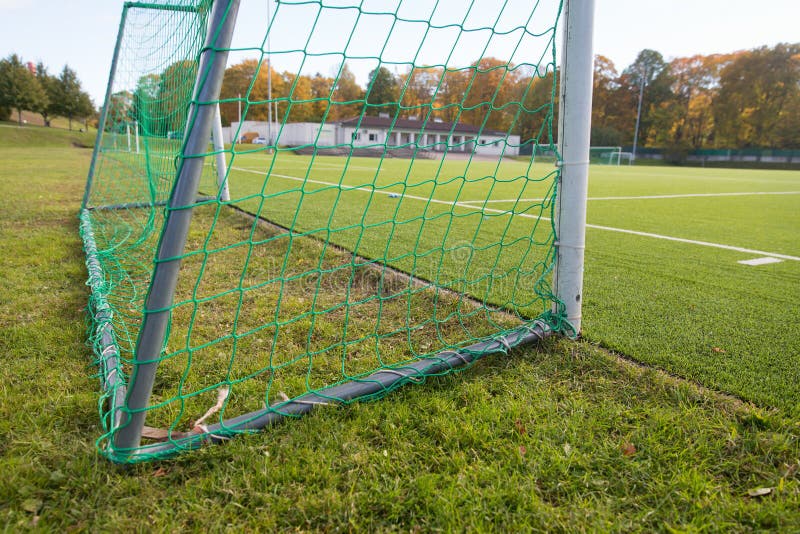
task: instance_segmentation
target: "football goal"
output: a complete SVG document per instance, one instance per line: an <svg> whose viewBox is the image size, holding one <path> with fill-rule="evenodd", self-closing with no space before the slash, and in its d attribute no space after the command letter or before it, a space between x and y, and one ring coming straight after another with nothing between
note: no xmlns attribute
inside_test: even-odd
<svg viewBox="0 0 800 534"><path fill-rule="evenodd" d="M622 149L621 147L603 146L591 146L589 150L590 163L596 164L619 165L621 160Z"/></svg>
<svg viewBox="0 0 800 534"><path fill-rule="evenodd" d="M385 2L347 0L243 2L236 0L150 0L125 2L80 217L90 290L88 331L101 381L100 413L103 431L97 442L99 452L114 462L129 463L161 458L251 432L322 407L378 398L401 386L466 368L482 357L536 342L551 334L579 334L591 101L593 0ZM545 147L554 157L547 163L517 156L530 145Z"/></svg>

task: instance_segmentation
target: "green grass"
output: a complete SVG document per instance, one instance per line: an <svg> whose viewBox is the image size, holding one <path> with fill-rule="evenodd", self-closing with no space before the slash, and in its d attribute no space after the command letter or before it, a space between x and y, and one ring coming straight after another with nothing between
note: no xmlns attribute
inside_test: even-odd
<svg viewBox="0 0 800 534"><path fill-rule="evenodd" d="M25 126L19 127L15 122L0 122L0 137L6 144L4 148L32 146L40 148L50 148L70 146L81 147L93 147L96 134L84 132L80 132L76 129L72 131L54 128L45 128L38 126Z"/></svg>
<svg viewBox="0 0 800 534"><path fill-rule="evenodd" d="M791 260L753 268L736 262L761 255L588 228L587 237L584 334L589 339L633 358L748 400L800 414L800 280L800 262ZM425 257L425 253L440 247L444 235L445 247L488 247L475 254L476 270L496 260L498 273L513 267L527 248L519 240L532 233L539 242L548 241L550 222L518 217L510 228L506 226L510 209L529 215L550 215L548 202L506 202L516 198L539 199L546 197L548 183L521 180L528 164L510 161L497 169L492 162L432 161L353 159L342 182L351 189L341 193L333 185L343 178L344 159L317 157L309 172L310 181L303 183L311 159L281 154L273 158L258 151L234 156L230 190L241 206L294 229L323 235L330 219L334 227L345 228L367 212L366 222L384 220L391 213L406 224L398 226L355 227L331 234L331 240L365 256L385 258L402 269L449 279L464 275L458 262L439 266L439 256ZM774 171L592 166L590 182L589 224L631 230L800 257L800 194L604 200L613 197L800 191L800 171ZM516 286L499 283L491 288L490 300L503 305L521 300ZM490 198L488 219L478 212L480 198ZM261 198L264 170L271 165L274 173ZM521 309L532 316L542 311L540 301ZM534 167L534 175L545 176L552 167L541 165ZM481 298L486 288L480 285L464 288ZM498 254L498 235L508 245ZM413 259L402 255L411 248L418 253ZM419 200L430 196L442 202L433 204ZM374 181L376 192L365 191ZM405 195L393 199L387 193Z"/></svg>
<svg viewBox="0 0 800 534"><path fill-rule="evenodd" d="M52 145L45 147L0 142L0 249L0 354L0 520L4 530L139 530L464 531L726 531L794 531L800 528L800 448L797 418L790 410L754 406L649 368L629 364L588 341L549 340L540 347L486 360L463 373L403 389L381 402L320 410L311 416L167 462L119 470L98 456L93 447L99 431L96 408L98 385L84 341L83 309L88 294L76 216L90 154L88 150ZM586 298L598 287L599 265L625 250L637 258L615 270L623 285L638 277L630 263L651 276L650 286L669 296L677 283L669 277L669 261L653 274L652 265L675 245L659 241L632 245L628 237L616 233L617 242L605 243L591 231ZM612 294L606 301L596 289L586 311L587 328L595 315L645 317L649 292L621 313ZM724 255L711 250L703 275L686 292L699 291L705 283L734 289L739 280L716 274ZM641 334L642 343L665 344L675 332L654 327ZM619 336L634 338L638 327L627 321ZM748 491L770 487L769 495L750 498ZM639 286L632 286L620 294L631 300ZM779 367L776 388L787 387ZM740 302L734 292L724 311ZM675 346L673 358L683 357L685 348ZM652 257L635 253L637 247L653 251ZM780 275L766 286L786 284ZM658 326L664 316L645 319Z"/></svg>

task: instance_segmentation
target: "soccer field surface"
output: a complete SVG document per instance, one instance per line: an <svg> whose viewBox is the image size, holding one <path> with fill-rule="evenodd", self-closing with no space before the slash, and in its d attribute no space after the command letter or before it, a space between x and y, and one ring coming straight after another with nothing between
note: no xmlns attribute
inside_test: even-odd
<svg viewBox="0 0 800 534"><path fill-rule="evenodd" d="M97 416L98 384L85 341L86 271L76 217L91 153L74 145L91 144L89 136L3 127L2 199L0 243L5 252L0 287L0 348L6 356L0 368L0 421L3 440L0 523L10 530L106 527L113 530L196 528L201 520L205 530L523 531L662 531L668 528L732 531L794 531L798 524L796 342L797 261L750 267L736 263L750 254L591 228L588 233L584 326L588 342L557 338L484 360L462 375L429 379L425 384L400 390L382 402L316 410L311 416L176 459L116 470L93 451L102 427ZM651 195L639 177L685 176L693 192L703 176L764 179L777 181L774 191L796 182L797 173L650 168L618 169L592 167L592 197ZM768 236L798 225L772 208L760 244L731 239L720 243L771 251ZM251 226L232 210L222 210L219 234L238 235ZM243 194L256 174L235 170L231 178L234 194ZM304 171L309 158L287 156L281 171L288 176ZM666 374L654 367L757 402L748 404ZM240 157L234 166L264 170L268 155ZM589 202L591 223L609 225L596 210L610 200ZM617 348L623 357L654 365L633 365L595 344ZM315 251L320 241L300 238L295 246ZM182 381L164 362L164 384ZM707 201L693 198L640 201L646 203ZM678 183L672 178L659 181L661 192ZM198 418L209 406L204 402L190 414ZM353 165L372 167L378 160L356 160ZM409 164L401 160L384 162L386 169ZM446 209L454 197L437 194ZM281 187L298 186L297 179L284 179ZM768 203L792 195L764 196ZM293 256L297 267L311 256ZM525 197L541 198L541 191L530 190ZM339 182L321 173L314 180ZM325 286L326 300L339 294ZM334 167L344 160L319 160ZM306 336L294 340L301 352Z"/></svg>
<svg viewBox="0 0 800 534"><path fill-rule="evenodd" d="M700 168L591 166L589 191L584 307L584 336L643 363L653 364L682 376L765 405L777 406L794 412L800 398L800 172ZM482 280L474 285L459 288L480 297L488 291L493 302L521 301L504 283L487 283L482 277L458 271L458 261L444 262L430 254L437 238L456 260L472 254L473 270L517 261L531 247L515 248L528 235L545 244L552 227L553 164L536 164L531 170L527 161L505 160L502 163L446 157L445 161L301 156L279 151L275 156L263 152L237 153L231 162L230 193L241 208L310 236L327 238L365 258L382 258L405 271L427 279L430 272L450 272L453 277ZM768 257L775 263L748 265L739 262ZM425 268L427 257L440 271ZM264 187L264 173L271 173Z"/></svg>

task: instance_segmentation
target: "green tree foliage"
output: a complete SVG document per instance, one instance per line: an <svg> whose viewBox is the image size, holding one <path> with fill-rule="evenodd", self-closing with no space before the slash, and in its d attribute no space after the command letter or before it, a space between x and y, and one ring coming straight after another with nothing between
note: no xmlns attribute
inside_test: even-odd
<svg viewBox="0 0 800 534"><path fill-rule="evenodd" d="M52 116L57 115L58 111L57 109L59 97L60 97L58 79L48 73L47 69L43 63L39 62L36 66L36 77L47 96L47 105L41 107L39 111L43 118L45 126L50 127Z"/></svg>
<svg viewBox="0 0 800 534"><path fill-rule="evenodd" d="M159 95L159 90L161 83L161 76L156 74L147 74L139 78L136 88L134 92L130 108L128 110L128 117L121 119L130 122L135 122L145 135L156 136L165 136L166 132L163 124L160 110Z"/></svg>
<svg viewBox="0 0 800 534"><path fill-rule="evenodd" d="M638 54L636 60L624 71L621 83L641 95L641 113L639 133L639 144L644 139L649 139L654 130L658 128L663 104L671 98L670 87L671 81L669 69L661 54L655 50L645 49Z"/></svg>
<svg viewBox="0 0 800 534"><path fill-rule="evenodd" d="M192 61L179 61L170 65L161 75L158 79L158 90L157 103L155 110L159 124L159 135L168 135L172 132L180 132L185 128L188 111L188 103L191 98L197 73L196 63Z"/></svg>
<svg viewBox="0 0 800 534"><path fill-rule="evenodd" d="M0 61L0 107L3 107L16 110L18 115L18 124L22 126L22 111L39 111L47 106L47 94L34 74L29 71L17 54L13 54Z"/></svg>
<svg viewBox="0 0 800 534"><path fill-rule="evenodd" d="M391 117L396 114L398 107L399 87L396 79L392 73L386 68L382 66L370 72L366 97L367 105L366 114L371 115L377 115L381 113L388 113Z"/></svg>
<svg viewBox="0 0 800 534"><path fill-rule="evenodd" d="M72 123L73 119L80 118L85 119L94 114L94 106L89 95L82 90L80 81L79 81L75 72L66 65L59 76L55 81L55 100L52 104L50 110L52 114L61 116L67 118L69 122L69 129L72 130Z"/></svg>

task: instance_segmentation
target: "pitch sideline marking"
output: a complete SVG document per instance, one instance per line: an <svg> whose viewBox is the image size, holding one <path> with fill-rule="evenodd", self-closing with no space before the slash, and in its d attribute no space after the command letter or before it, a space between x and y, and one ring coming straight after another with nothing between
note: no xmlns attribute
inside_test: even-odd
<svg viewBox="0 0 800 534"><path fill-rule="evenodd" d="M722 249L727 250L794 261L800 261L800 257L793 256L709 242L625 229L591 224L585 224L589 228L666 240L670 241ZM312 183L342 188L342 191L361 191L386 195L397 194L389 191L377 191L373 188L363 187L347 187L336 183L272 173L271 176L302 182ZM475 206L466 202L454 202L412 195L403 194L401 198L408 198L438 204L461 207L475 210ZM533 218L550 221L550 218L542 216L540 217L525 213L515 213L518 217ZM263 175L264 171L234 167L230 168L234 170ZM508 211L489 208L484 208L485 212L501 213L508 213Z"/></svg>
<svg viewBox="0 0 800 534"><path fill-rule="evenodd" d="M762 195L793 195L800 194L800 191L778 191L774 192L739 192L717 193L680 194L668 195L630 196L587 197L587 201L626 200L663 199L681 198L743 196ZM490 203L534 202L545 200L540 198L522 198L520 199L497 199L485 201L483 200L466 200L461 202L469 204L477 204L485 202Z"/></svg>
<svg viewBox="0 0 800 534"><path fill-rule="evenodd" d="M741 260L736 263L751 266L756 266L777 263L784 261L777 258L767 256L748 260Z"/></svg>

